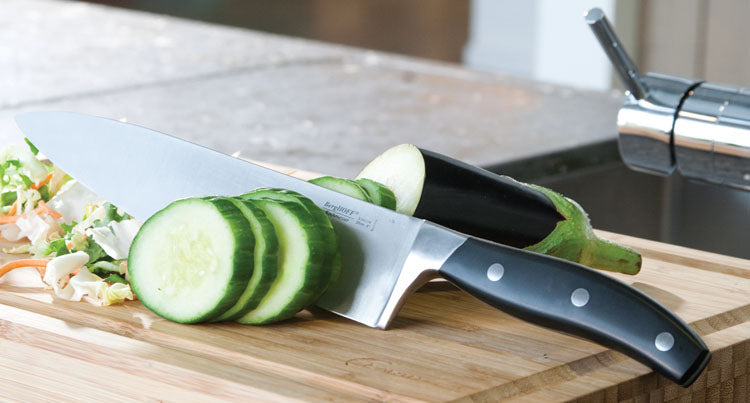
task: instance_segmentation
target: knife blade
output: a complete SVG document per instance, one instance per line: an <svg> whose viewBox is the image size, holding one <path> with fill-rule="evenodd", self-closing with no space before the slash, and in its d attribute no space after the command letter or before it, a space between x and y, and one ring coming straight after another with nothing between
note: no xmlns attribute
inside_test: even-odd
<svg viewBox="0 0 750 403"><path fill-rule="evenodd" d="M653 299L624 283L574 263L470 237L421 219L406 216L147 128L98 117L62 112L29 112L17 116L16 120L23 133L54 163L101 196L138 218L145 219L174 200L187 197L213 195L234 196L259 187L282 187L302 193L327 212L341 240L343 267L341 278L327 290L317 303L321 307L371 327L387 328L410 293L430 278L441 275L488 304L530 322L583 337L623 352L683 386L691 384L707 364L711 353L694 331L674 314Z"/></svg>

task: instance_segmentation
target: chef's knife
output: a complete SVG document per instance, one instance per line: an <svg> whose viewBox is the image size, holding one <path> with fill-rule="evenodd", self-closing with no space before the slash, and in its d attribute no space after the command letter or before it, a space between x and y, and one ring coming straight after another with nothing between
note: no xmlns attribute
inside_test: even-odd
<svg viewBox="0 0 750 403"><path fill-rule="evenodd" d="M32 112L16 116L17 123L26 136L57 165L98 194L136 217L144 220L175 199L194 196L241 194L258 187L275 187L292 189L307 196L328 213L341 240L341 249L344 266L341 278L319 299L318 306L372 327L386 329L411 291L430 278L441 275L476 297L504 311L530 322L580 336L623 352L683 386L691 384L707 364L711 353L691 328L660 304L632 287L588 268L562 260L466 236L427 221L403 215L247 162L143 127L102 118L63 112Z"/></svg>

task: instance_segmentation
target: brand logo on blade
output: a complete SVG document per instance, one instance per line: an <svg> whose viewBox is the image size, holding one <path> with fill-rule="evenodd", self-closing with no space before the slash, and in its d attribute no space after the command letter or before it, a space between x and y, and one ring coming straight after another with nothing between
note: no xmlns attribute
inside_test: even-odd
<svg viewBox="0 0 750 403"><path fill-rule="evenodd" d="M354 221L355 225L361 226L371 231L374 230L377 220L371 220L360 216L360 211L350 209L341 205L334 204L329 202L324 202L323 208L329 216L343 222L350 222Z"/></svg>

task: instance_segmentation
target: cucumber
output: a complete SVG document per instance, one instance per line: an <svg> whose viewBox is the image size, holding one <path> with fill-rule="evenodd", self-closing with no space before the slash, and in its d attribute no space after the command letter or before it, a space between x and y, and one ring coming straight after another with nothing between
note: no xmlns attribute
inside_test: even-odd
<svg viewBox="0 0 750 403"><path fill-rule="evenodd" d="M242 198L252 200L265 214L274 227L279 243L279 252L278 273L268 292L262 299L256 308L235 321L245 324L261 324L283 320L291 317L301 310L313 303L330 281L330 271L323 267L330 245L326 245L318 226L312 216L301 204L283 201L267 200L250 193L242 196Z"/></svg>
<svg viewBox="0 0 750 403"><path fill-rule="evenodd" d="M247 218L236 205L226 199L214 199L190 198L175 201L149 218L144 224L133 241L129 253L128 269L132 290L146 307L164 318L180 323L194 323L213 319L232 307L247 287L254 269L253 253L255 244L253 233L248 227Z"/></svg>
<svg viewBox="0 0 750 403"><path fill-rule="evenodd" d="M396 210L397 203L396 198L393 192L385 186L373 180L365 178L361 178L356 180L356 181L367 193L373 203L379 206L393 210Z"/></svg>
<svg viewBox="0 0 750 403"><path fill-rule="evenodd" d="M367 201L389 209L396 210L396 198L393 192L385 186L375 181L365 178L354 180L329 176L325 176L310 180L309 182L326 188L364 201Z"/></svg>
<svg viewBox="0 0 750 403"><path fill-rule="evenodd" d="M312 216L315 221L320 227L324 241L328 247L328 255L324 261L324 267L329 269L331 273L329 284L333 284L338 278L340 274L342 266L338 235L335 231L327 214L310 199L296 192L290 190L274 188L257 189L248 194L240 196L250 198L290 202L301 204Z"/></svg>
<svg viewBox="0 0 750 403"><path fill-rule="evenodd" d="M363 189L361 185L351 180L329 176L324 176L310 180L309 182L317 185L349 196L363 201L372 202L372 200L364 189Z"/></svg>
<svg viewBox="0 0 750 403"><path fill-rule="evenodd" d="M356 179L369 179L385 186L394 193L396 200L396 212L408 215L413 215L420 201L425 180L425 163L421 152L416 146L409 144L402 144L389 149L370 162L359 174Z"/></svg>
<svg viewBox="0 0 750 403"><path fill-rule="evenodd" d="M217 321L233 320L243 316L256 307L270 288L277 275L278 253L278 241L273 226L261 209L255 206L252 201L233 198L221 198L231 202L242 211L255 238L253 273L244 291L235 304L229 310L212 320Z"/></svg>

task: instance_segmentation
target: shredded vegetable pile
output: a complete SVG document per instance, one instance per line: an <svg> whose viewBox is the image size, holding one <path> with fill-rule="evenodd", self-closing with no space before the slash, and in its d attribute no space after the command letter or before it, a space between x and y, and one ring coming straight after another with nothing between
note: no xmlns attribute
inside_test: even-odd
<svg viewBox="0 0 750 403"><path fill-rule="evenodd" d="M42 281L51 288L58 297L69 300L79 301L85 296L98 301L104 306L135 299L130 287L127 269L128 249L142 223L102 199L50 162L38 159L38 150L26 139L27 146L10 145L0 152L0 235L10 241L28 241L3 253L18 254L19 258L0 267L0 276L20 267L36 267L42 277ZM31 255L27 259L20 255Z"/></svg>

